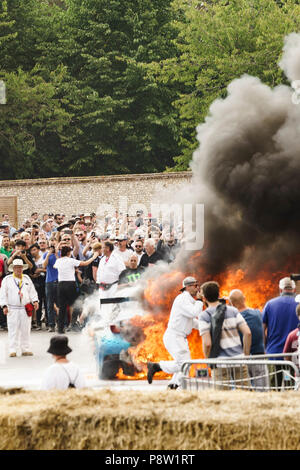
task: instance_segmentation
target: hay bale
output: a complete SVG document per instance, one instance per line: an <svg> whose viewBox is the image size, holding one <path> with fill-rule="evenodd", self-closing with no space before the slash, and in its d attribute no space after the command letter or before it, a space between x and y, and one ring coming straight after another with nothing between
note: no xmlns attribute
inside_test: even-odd
<svg viewBox="0 0 300 470"><path fill-rule="evenodd" d="M2 397L0 404L0 450L11 450L97 449L126 450L213 450L218 449L253 450L298 450L300 446L297 437L300 433L300 409L298 392L268 393L210 391L194 392L183 391L147 392L87 389L49 392L30 392Z"/></svg>

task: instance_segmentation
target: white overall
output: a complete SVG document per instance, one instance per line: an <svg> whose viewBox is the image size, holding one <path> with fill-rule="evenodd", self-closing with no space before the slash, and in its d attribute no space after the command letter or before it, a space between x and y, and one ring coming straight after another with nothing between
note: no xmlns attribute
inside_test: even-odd
<svg viewBox="0 0 300 470"><path fill-rule="evenodd" d="M191 359L187 337L191 332L193 328L197 327L196 319L202 311L203 305L202 301L195 301L191 295L186 291L176 297L173 304L167 329L163 338L164 344L167 350L174 359L174 361L160 361L159 364L163 371L169 374L174 374L169 384L181 385L182 374L181 369L183 363Z"/></svg>
<svg viewBox="0 0 300 470"><path fill-rule="evenodd" d="M18 286L12 274L3 279L0 291L0 305L2 306L6 305L8 308L7 321L8 331L9 353L17 353L17 351L20 347L22 353L30 351L30 343L31 317L28 316L25 309L26 304L38 301L38 296L34 286L31 280L27 275L23 275L23 280L21 289L22 297L20 298Z"/></svg>

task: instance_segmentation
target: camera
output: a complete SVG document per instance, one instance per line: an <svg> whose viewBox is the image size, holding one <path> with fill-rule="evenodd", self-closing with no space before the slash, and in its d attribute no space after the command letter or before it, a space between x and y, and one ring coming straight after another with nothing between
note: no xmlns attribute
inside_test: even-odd
<svg viewBox="0 0 300 470"><path fill-rule="evenodd" d="M291 274L290 277L291 280L298 281L300 280L300 274Z"/></svg>

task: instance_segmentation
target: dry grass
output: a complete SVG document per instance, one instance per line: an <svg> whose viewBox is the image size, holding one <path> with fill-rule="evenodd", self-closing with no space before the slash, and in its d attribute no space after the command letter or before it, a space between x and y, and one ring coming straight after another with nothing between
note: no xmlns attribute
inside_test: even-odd
<svg viewBox="0 0 300 470"><path fill-rule="evenodd" d="M139 450L144 449L159 450L264 449L269 450L300 449L300 408L298 392L275 393L256 393L236 391L229 392L217 391L190 392L186 391L145 392L106 390L69 390L65 392L31 392L9 395L2 395L0 401L0 450L23 449L80 449Z"/></svg>

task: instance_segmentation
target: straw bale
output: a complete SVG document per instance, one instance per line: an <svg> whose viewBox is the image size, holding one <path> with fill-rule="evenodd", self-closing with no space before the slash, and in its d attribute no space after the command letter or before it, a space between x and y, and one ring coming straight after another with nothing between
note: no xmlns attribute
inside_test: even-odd
<svg viewBox="0 0 300 470"><path fill-rule="evenodd" d="M10 395L2 395L0 402L0 450L58 449L161 450L228 450L232 449L239 450L299 450L300 420L299 392L268 393L209 391L195 392L179 391L123 391L106 389L96 390L73 390L64 391L38 392L28 392Z"/></svg>

